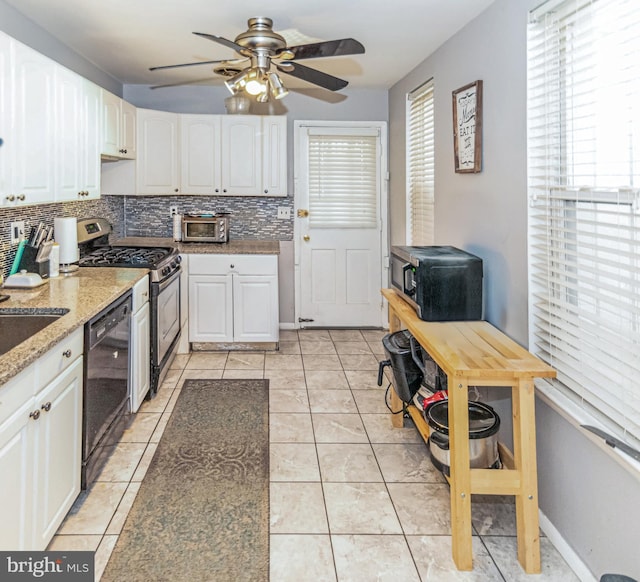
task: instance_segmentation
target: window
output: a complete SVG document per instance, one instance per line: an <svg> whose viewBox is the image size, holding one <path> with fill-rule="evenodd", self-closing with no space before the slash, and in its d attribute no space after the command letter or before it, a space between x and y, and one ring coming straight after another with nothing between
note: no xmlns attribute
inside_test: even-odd
<svg viewBox="0 0 640 582"><path fill-rule="evenodd" d="M432 79L407 95L407 204L408 244L415 245L429 245L434 243L434 85Z"/></svg>
<svg viewBox="0 0 640 582"><path fill-rule="evenodd" d="M531 13L528 49L528 126L530 309L531 314L530 349L558 370L555 386L635 444L640 440L640 99L640 13L634 0L566 0L548 2Z"/></svg>
<svg viewBox="0 0 640 582"><path fill-rule="evenodd" d="M379 139L377 130L356 129L349 134L337 129L315 129L309 129L308 146L308 176L310 226L317 228L376 228L378 224L377 208L378 190L378 161L380 154L377 147Z"/></svg>

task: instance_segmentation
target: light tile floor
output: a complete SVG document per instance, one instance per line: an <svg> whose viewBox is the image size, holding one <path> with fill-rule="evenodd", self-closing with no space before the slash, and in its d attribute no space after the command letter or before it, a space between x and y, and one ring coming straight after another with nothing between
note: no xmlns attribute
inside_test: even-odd
<svg viewBox="0 0 640 582"><path fill-rule="evenodd" d="M409 420L405 429L391 429L383 388L377 386L377 361L384 358L380 340L385 332L368 330L302 330L282 332L279 352L241 352L197 353L177 356L156 398L144 403L94 485L79 497L50 545L50 549L96 550L96 580L100 579L185 379L192 378L268 378L270 382L270 522L271 582L337 581L342 582L403 581L505 581L568 582L578 579L546 537L541 537L542 575L526 576L516 559L515 514L511 497L475 496L472 504L474 571L458 572L451 559L451 549L448 484L429 462L428 449Z"/></svg>

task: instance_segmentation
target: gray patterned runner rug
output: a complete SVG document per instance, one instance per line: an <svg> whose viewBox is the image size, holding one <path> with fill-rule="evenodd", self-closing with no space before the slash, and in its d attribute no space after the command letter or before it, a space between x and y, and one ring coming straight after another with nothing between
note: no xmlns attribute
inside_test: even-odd
<svg viewBox="0 0 640 582"><path fill-rule="evenodd" d="M102 577L102 582L183 582L266 582L269 577L269 473L268 380L186 380L169 421Z"/></svg>

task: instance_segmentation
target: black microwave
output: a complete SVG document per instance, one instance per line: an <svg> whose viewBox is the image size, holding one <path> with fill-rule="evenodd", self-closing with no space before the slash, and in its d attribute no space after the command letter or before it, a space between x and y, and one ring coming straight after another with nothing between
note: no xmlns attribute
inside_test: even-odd
<svg viewBox="0 0 640 582"><path fill-rule="evenodd" d="M391 283L414 308L421 319L427 321L465 321L482 319L483 299L483 268L482 259L472 254L452 246L392 246L390 256Z"/></svg>

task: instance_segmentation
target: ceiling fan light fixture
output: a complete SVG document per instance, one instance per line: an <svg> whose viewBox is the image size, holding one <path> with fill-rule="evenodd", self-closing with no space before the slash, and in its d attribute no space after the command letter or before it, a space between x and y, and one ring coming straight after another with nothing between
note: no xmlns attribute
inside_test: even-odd
<svg viewBox="0 0 640 582"><path fill-rule="evenodd" d="M249 70L247 76L246 83L244 86L244 90L249 94L253 96L257 96L263 93L267 92L266 76L264 70L258 67L256 67Z"/></svg>
<svg viewBox="0 0 640 582"><path fill-rule="evenodd" d="M277 100L281 99L288 95L289 92L283 84L281 80L277 74L271 71L267 76L268 81L270 87L271 95Z"/></svg>
<svg viewBox="0 0 640 582"><path fill-rule="evenodd" d="M244 89L249 75L249 71L244 70L224 82L226 87L228 88L232 95L236 95L239 92Z"/></svg>

